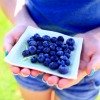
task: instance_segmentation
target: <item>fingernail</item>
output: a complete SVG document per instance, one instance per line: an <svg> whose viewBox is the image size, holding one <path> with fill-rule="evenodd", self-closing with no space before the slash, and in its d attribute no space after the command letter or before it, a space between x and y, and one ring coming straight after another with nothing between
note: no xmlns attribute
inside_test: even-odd
<svg viewBox="0 0 100 100"><path fill-rule="evenodd" d="M57 85L56 84L57 89L62 90L64 89L62 88L61 88Z"/></svg>
<svg viewBox="0 0 100 100"><path fill-rule="evenodd" d="M35 77L33 78L40 76L38 75L40 74L35 71L31 71L31 73L30 73L32 77Z"/></svg>
<svg viewBox="0 0 100 100"><path fill-rule="evenodd" d="M47 84L50 86L54 86L55 84L55 83L49 80L48 79Z"/></svg>
<svg viewBox="0 0 100 100"><path fill-rule="evenodd" d="M51 84L47 82L46 81L47 85L52 86L54 86L54 84Z"/></svg>
<svg viewBox="0 0 100 100"><path fill-rule="evenodd" d="M20 74L22 77L28 77L30 75Z"/></svg>
<svg viewBox="0 0 100 100"><path fill-rule="evenodd" d="M28 77L30 75L26 75L22 73L18 74L23 77Z"/></svg>
<svg viewBox="0 0 100 100"><path fill-rule="evenodd" d="M95 68L94 70L93 68L88 76L93 76L95 72Z"/></svg>
<svg viewBox="0 0 100 100"><path fill-rule="evenodd" d="M13 73L13 75L17 76L19 74Z"/></svg>
<svg viewBox="0 0 100 100"><path fill-rule="evenodd" d="M36 78L38 76L34 76L30 75L32 78Z"/></svg>
<svg viewBox="0 0 100 100"><path fill-rule="evenodd" d="M47 82L42 78L42 80L45 84Z"/></svg>
<svg viewBox="0 0 100 100"><path fill-rule="evenodd" d="M30 75L34 78L38 77L38 75L32 76L34 75Z"/></svg>
<svg viewBox="0 0 100 100"><path fill-rule="evenodd" d="M5 51L5 58L8 54L8 51Z"/></svg>
<svg viewBox="0 0 100 100"><path fill-rule="evenodd" d="M43 73L39 73L39 75L43 75Z"/></svg>
<svg viewBox="0 0 100 100"><path fill-rule="evenodd" d="M38 77L39 74L34 73L36 72L31 72L30 76L31 74L31 77L35 78Z"/></svg>

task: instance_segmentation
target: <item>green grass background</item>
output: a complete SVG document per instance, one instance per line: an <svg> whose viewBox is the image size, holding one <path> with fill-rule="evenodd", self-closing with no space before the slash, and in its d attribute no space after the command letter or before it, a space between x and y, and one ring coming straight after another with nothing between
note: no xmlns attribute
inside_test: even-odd
<svg viewBox="0 0 100 100"><path fill-rule="evenodd" d="M10 71L9 67L7 65L4 61L3 44L3 41L5 33L11 29L12 27L11 23L10 23L1 11L0 9L0 100L22 100L22 98L16 82Z"/></svg>
<svg viewBox="0 0 100 100"><path fill-rule="evenodd" d="M5 33L11 29L12 27L11 23L10 23L1 11L0 9L0 100L22 100L22 98L20 92L18 88L18 86L14 78L11 73L9 68L5 62L4 61L3 45L3 41ZM100 100L100 97L98 96L97 100Z"/></svg>

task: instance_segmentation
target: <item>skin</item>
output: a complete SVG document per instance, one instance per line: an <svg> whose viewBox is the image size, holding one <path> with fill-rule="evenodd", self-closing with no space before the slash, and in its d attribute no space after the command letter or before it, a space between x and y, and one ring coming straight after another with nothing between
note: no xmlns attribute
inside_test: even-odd
<svg viewBox="0 0 100 100"><path fill-rule="evenodd" d="M44 74L43 79L47 84L51 86L55 85L60 89L68 88L80 82L83 78L89 74L94 67L97 71L98 70L100 69L100 28L96 28L96 29L90 31L85 33L86 34L79 34L75 36L78 37L82 37L84 40L83 48L81 56L80 66L78 76L79 77L75 80L60 78L56 76L47 74ZM28 25L39 28L33 21L29 16L26 11L23 5L22 9L15 15L17 16L14 16L14 12L13 8L11 13L12 14L10 14L6 12L10 12L7 10L11 10L10 8L8 9L6 8L5 3L6 2L7 4L7 0L2 0L0 1L3 6L2 7L11 20L14 25L16 26L9 32L8 32L6 37L5 38L4 45L4 49L9 52L18 40L25 30L26 29ZM34 77L39 76L37 75L44 73L34 70L23 68L19 68L18 66L14 66L10 65L12 67L10 67L13 73L18 75L18 74L24 77L26 77L30 75L30 74ZM33 95L34 95L34 92L33 92L31 93L27 90L21 87L21 91L23 95L24 98L25 96L25 100L29 100L26 98L29 98L31 95L34 99ZM46 99L51 97L50 96L51 90L48 90L44 92L45 95L45 93L49 94L42 100L48 100ZM35 92L36 93L35 97L36 96L40 95L38 94L43 92ZM16 2L13 4L16 5ZM15 6L12 7L14 8ZM39 100L41 99L36 99ZM13 0L15 1L17 0Z"/></svg>
<svg viewBox="0 0 100 100"><path fill-rule="evenodd" d="M96 28L98 29L95 29L85 33L86 34L79 34L75 36L80 37L82 37L84 40L83 48L81 56L80 67L77 80L72 80L68 79L60 78L59 77L47 74L46 73L43 77L44 81L46 81L48 85L52 86L55 85L59 88L62 89L70 87L80 82L86 75L90 74L91 70L91 69L96 68L94 69L99 70L100 68L100 55L99 57L100 53L100 39L99 41L100 35L100 28ZM19 26L16 26L14 30L8 33L11 34L7 36L5 40L5 47L7 51L7 49L8 47L10 51L13 46L10 44L12 44L16 41L18 41L14 38L17 38L18 39L25 30L26 26L21 26L23 25ZM32 70L24 68L20 68L16 66L12 67L11 66L11 70L13 71L13 73L21 75L24 77L26 77L30 75L30 74L35 77L36 76L42 73L43 72L35 71L37 70ZM18 36L18 33L22 33L20 34ZM7 40L9 40L9 44L8 42ZM67 87L66 85L67 83Z"/></svg>
<svg viewBox="0 0 100 100"><path fill-rule="evenodd" d="M24 0L11 0L9 3L8 0L0 0L0 6L1 8L4 12L8 18L12 23L14 27L13 26L12 30L9 31L5 37L4 42L4 51L6 51L10 52L11 49L18 40L29 24L30 25L34 27L37 27L38 29L38 27L32 19L31 19L26 10L23 3L20 3ZM45 91L38 91L36 92L35 90L35 92L24 88L20 86L19 86L21 93L24 99L25 100L35 100L35 98L37 98L36 100L50 100L51 98L52 91L50 89ZM9 65L11 70L12 70L13 74L18 74L24 77L26 77L31 73L34 78L34 76L36 76L42 72L35 71L33 70L32 69L30 73L30 70L28 69L22 69L17 66L15 66ZM21 4L19 8L21 7L21 10L17 11L17 12L16 16L15 13L14 15L17 3L18 1L20 5ZM7 5L9 6L6 6Z"/></svg>

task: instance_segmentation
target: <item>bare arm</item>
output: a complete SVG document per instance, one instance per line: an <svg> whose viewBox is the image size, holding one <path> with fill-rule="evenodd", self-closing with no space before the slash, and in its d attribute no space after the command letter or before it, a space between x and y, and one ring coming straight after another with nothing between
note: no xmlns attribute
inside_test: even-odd
<svg viewBox="0 0 100 100"><path fill-rule="evenodd" d="M19 24L24 24L31 25L35 27L37 27L37 25L35 23L28 14L26 9L25 6L25 1L23 0L13 0L7 1L9 0L0 0L0 6L2 10L3 10L5 14L14 25Z"/></svg>
<svg viewBox="0 0 100 100"><path fill-rule="evenodd" d="M5 13L6 15L15 26L12 30L8 32L5 38L4 43L4 48L6 52L6 54L9 53L12 48L16 43L20 37L24 32L26 29L28 25L32 25L31 26L39 28L31 18L28 14L26 9L25 6L24 0L0 0L0 6ZM21 69L17 66L13 66L12 68L12 64L11 66L10 64L12 72L16 74L19 74L23 76L27 76L30 72L30 70L25 68ZM31 73L36 73L35 75L37 76L40 72L33 70L32 69Z"/></svg>

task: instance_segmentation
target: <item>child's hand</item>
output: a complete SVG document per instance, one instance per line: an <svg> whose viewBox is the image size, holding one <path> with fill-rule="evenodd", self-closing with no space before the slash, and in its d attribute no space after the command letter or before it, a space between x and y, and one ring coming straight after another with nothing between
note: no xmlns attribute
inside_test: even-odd
<svg viewBox="0 0 100 100"><path fill-rule="evenodd" d="M100 28L97 28L97 29L90 31L84 34L80 34L76 36L81 37L85 40L84 41L83 48L81 57L80 66L79 72L78 74L78 78L75 80L60 78L59 77L47 74L45 74L43 78L46 83L52 86L55 85L61 89L68 88L78 83L87 75L91 73L92 69L96 68L95 69L97 70L100 69Z"/></svg>
<svg viewBox="0 0 100 100"><path fill-rule="evenodd" d="M27 24L26 26L24 25L18 25L8 33L5 39L4 44L4 48L7 54L7 51L9 54L9 52L18 40L22 34L23 34L27 27ZM11 69L14 74L19 74L26 77L27 76L31 75L30 74L34 77L42 73L43 72L41 72L35 70L31 70L26 68L20 68L16 66L12 66L11 64Z"/></svg>

